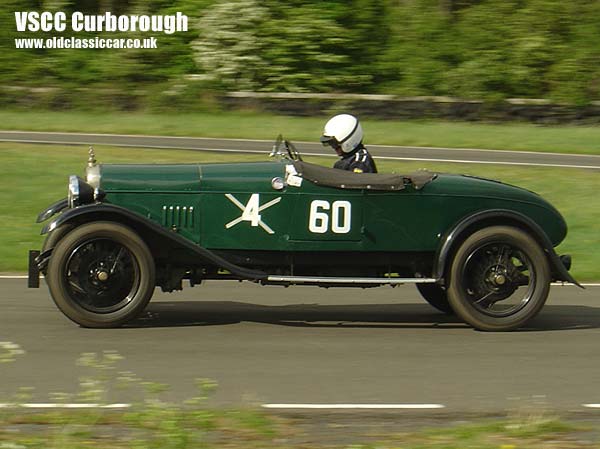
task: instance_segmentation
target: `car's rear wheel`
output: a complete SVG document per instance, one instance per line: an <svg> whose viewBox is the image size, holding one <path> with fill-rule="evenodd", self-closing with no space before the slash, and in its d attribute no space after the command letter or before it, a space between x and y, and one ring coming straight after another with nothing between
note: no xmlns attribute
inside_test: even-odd
<svg viewBox="0 0 600 449"><path fill-rule="evenodd" d="M46 279L52 296L59 309L69 318L80 325L86 327L102 328L119 326L134 318L143 311L153 294L155 283L155 268L153 259L149 249L142 239L128 227L112 222L96 222L78 226L56 243L48 267Z"/></svg>
<svg viewBox="0 0 600 449"><path fill-rule="evenodd" d="M431 306L444 313L449 315L454 314L454 312L448 301L447 291L437 284L429 283L420 283L416 285L418 290L421 295Z"/></svg>
<svg viewBox="0 0 600 449"><path fill-rule="evenodd" d="M537 314L543 306L548 296L551 278L549 263L543 250L533 237L519 229L506 226L494 226L477 231L466 239L458 249L451 264L448 294L449 303L459 317L479 330L490 331L506 331L515 329L523 325Z"/></svg>

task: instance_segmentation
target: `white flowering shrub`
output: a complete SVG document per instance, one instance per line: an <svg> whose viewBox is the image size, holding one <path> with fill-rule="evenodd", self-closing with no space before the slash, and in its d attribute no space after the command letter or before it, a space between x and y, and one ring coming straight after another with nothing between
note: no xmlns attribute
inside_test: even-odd
<svg viewBox="0 0 600 449"><path fill-rule="evenodd" d="M258 87L256 83L257 76L264 68L265 64L260 55L260 51L262 44L258 34L258 29L267 17L267 10L255 0L234 0L225 2L218 2L204 14L198 23L199 38L193 44L194 52L196 61L205 72L208 79L216 80L229 89L240 90L250 90Z"/></svg>

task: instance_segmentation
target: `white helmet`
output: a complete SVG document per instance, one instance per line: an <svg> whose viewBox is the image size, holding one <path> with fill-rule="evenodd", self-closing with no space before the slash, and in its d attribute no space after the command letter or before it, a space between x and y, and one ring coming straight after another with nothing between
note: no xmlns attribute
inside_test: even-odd
<svg viewBox="0 0 600 449"><path fill-rule="evenodd" d="M331 118L325 125L323 135L320 140L323 145L330 145L335 148L341 148L342 152L347 153L352 151L363 141L363 134L362 127L358 119L352 115L348 114L340 114Z"/></svg>

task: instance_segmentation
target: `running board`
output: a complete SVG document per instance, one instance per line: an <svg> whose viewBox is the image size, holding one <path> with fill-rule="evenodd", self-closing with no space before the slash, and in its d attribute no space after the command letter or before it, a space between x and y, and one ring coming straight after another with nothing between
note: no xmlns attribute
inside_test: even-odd
<svg viewBox="0 0 600 449"><path fill-rule="evenodd" d="M295 276L281 276L269 275L264 283L306 284L319 285L336 285L340 284L351 285L397 285L409 283L417 284L418 283L435 283L438 279L430 278L404 278L388 277L382 278L360 277L317 277Z"/></svg>

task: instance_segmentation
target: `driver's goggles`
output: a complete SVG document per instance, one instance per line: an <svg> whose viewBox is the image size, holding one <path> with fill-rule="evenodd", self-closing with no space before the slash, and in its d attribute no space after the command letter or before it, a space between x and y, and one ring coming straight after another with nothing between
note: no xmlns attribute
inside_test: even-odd
<svg viewBox="0 0 600 449"><path fill-rule="evenodd" d="M331 136L323 136L320 138L320 142L321 142L323 146L330 146L335 149L336 148L340 148L341 144L335 137Z"/></svg>

